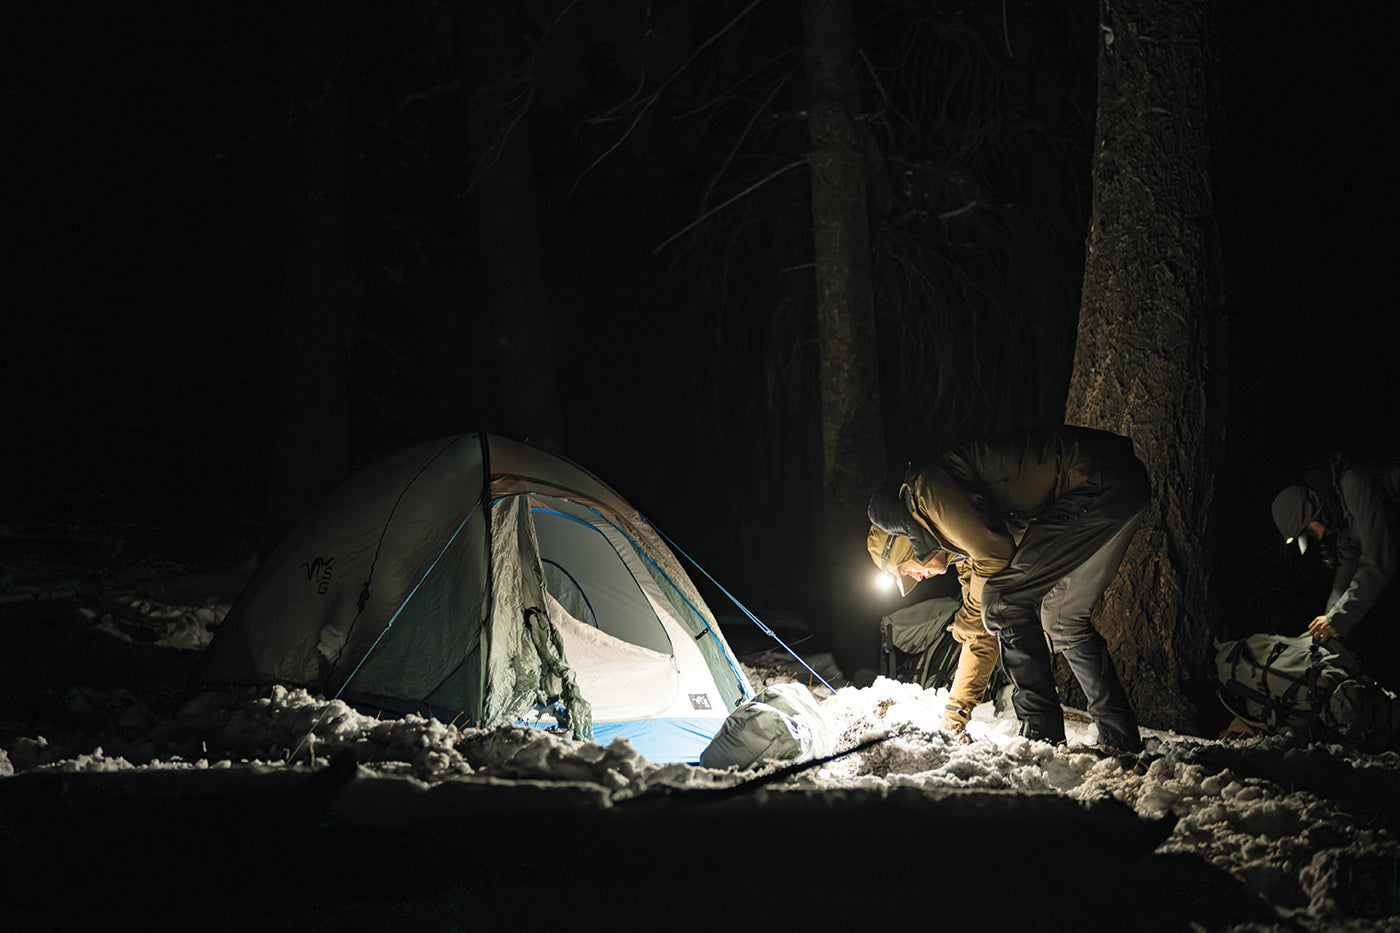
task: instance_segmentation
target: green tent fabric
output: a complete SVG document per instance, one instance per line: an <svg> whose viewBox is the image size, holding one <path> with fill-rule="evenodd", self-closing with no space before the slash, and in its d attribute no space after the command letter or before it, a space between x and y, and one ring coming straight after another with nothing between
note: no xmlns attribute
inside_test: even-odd
<svg viewBox="0 0 1400 933"><path fill-rule="evenodd" d="M626 738L651 761L696 760L731 710L754 694L712 615L677 559L642 516L607 484L576 463L531 445L486 433L451 436L402 450L361 471L332 493L281 542L241 594L209 646L203 678L214 683L285 683L396 711L418 710L486 727L521 721L567 729L580 739Z"/></svg>

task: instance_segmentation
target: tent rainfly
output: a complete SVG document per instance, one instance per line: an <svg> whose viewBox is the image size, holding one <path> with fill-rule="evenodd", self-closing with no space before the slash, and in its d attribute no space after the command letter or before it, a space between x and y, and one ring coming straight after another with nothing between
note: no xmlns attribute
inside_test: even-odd
<svg viewBox="0 0 1400 933"><path fill-rule="evenodd" d="M332 493L283 540L240 595L208 648L202 675L210 683L298 685L363 706L401 713L415 711L487 728L521 722L570 730L574 737L606 744L622 737L651 762L696 761L734 708L754 693L705 602L675 556L641 515L592 472L532 445L482 433L447 437L398 452L356 474Z"/></svg>

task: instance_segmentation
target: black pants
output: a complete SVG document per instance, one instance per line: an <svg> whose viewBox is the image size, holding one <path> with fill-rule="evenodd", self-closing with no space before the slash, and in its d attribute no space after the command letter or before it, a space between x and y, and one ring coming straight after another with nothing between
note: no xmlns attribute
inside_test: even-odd
<svg viewBox="0 0 1400 933"><path fill-rule="evenodd" d="M1090 701L1090 712L1099 728L1100 740L1131 746L1139 741L1135 716L1114 671L1102 639L1090 623L1090 614L1117 570L1150 500L1150 485L1145 468L1134 458L1131 462L1098 471L1088 482L1055 501L1030 525L1008 567L988 580L983 591L983 614L986 627L1000 639L1003 666L1014 685L1013 704L1025 735L1052 740L1064 739L1063 714L1056 694L1050 652L1062 651Z"/></svg>

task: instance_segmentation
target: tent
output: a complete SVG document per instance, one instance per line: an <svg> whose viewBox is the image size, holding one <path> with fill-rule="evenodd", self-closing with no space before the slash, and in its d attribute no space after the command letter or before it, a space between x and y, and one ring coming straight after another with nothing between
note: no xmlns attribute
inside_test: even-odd
<svg viewBox="0 0 1400 933"><path fill-rule="evenodd" d="M362 470L333 492L284 539L238 597L207 651L202 677L212 683L299 685L364 706L400 713L414 711L487 728L522 722L557 728L605 744L622 737L653 762L696 761L732 710L754 693L700 593L656 531L610 487L584 468L540 448L486 433L450 436L404 450Z"/></svg>

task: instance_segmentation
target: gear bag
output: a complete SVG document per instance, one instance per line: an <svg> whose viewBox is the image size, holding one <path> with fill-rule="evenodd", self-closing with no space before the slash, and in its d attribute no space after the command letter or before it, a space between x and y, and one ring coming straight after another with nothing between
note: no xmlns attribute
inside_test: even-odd
<svg viewBox="0 0 1400 933"><path fill-rule="evenodd" d="M919 685L925 689L949 688L954 678L962 647L954 638L951 631L952 619L961 605L961 598L956 596L932 598L900 608L883 617L880 624L881 638L880 674L890 679ZM1010 681L999 661L987 686L987 695L995 698Z"/></svg>
<svg viewBox="0 0 1400 933"><path fill-rule="evenodd" d="M1334 647L1316 642L1309 633L1298 636L1259 634L1220 645L1216 657L1219 697L1228 710L1253 728L1268 730L1297 729L1325 737L1363 743L1391 744L1400 734L1400 699L1363 672L1352 651L1339 644Z"/></svg>
<svg viewBox="0 0 1400 933"><path fill-rule="evenodd" d="M830 754L832 750L831 724L816 698L806 686L793 682L770 685L730 714L716 736L701 754L699 764L707 768L722 769L730 767L746 768L761 761L780 760L798 762Z"/></svg>

